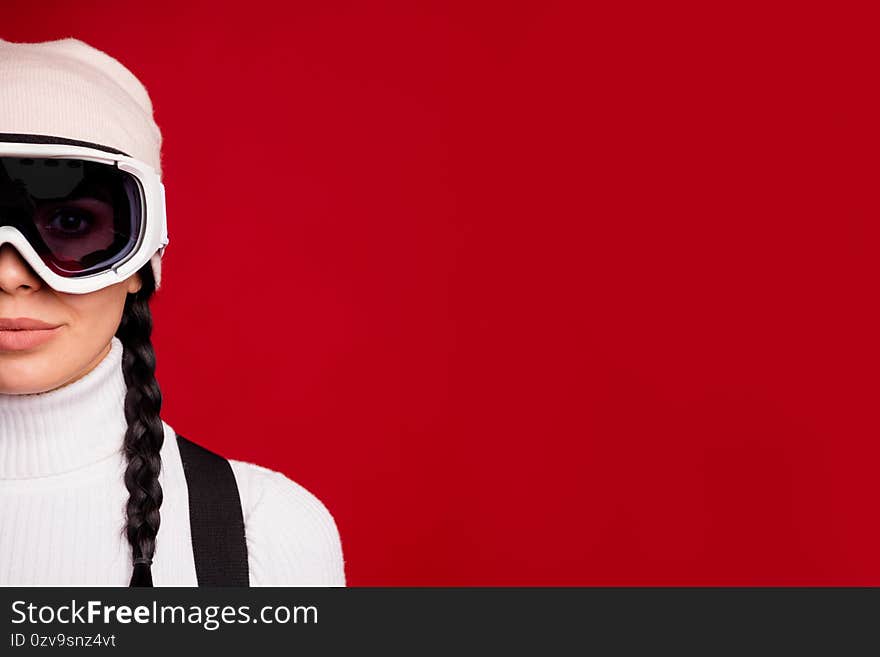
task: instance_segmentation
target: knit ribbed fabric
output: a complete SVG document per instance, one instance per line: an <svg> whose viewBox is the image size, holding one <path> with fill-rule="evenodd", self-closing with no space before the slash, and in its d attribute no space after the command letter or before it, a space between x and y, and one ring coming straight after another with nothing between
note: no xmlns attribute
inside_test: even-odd
<svg viewBox="0 0 880 657"><path fill-rule="evenodd" d="M91 372L73 383L45 393L0 396L0 585L38 586L43 585L128 586L132 571L131 550L124 532L127 491L123 479L126 463L122 448L126 425L123 406L126 390L122 368L123 344L114 336L109 354ZM336 523L326 507L310 492L281 473L256 464L230 459L242 502L251 586L345 586L343 551ZM197 586L189 520L188 490L174 430L166 422L159 481L163 490L160 525L152 568L154 586Z"/></svg>
<svg viewBox="0 0 880 657"><path fill-rule="evenodd" d="M76 38L66 38L42 42L11 42L0 38L0 132L7 133L44 135L90 142L115 148L152 166L162 176L161 160L162 134L154 118L154 108L146 88L138 78L118 60L107 53ZM157 289L161 287L161 260L164 248L152 256L151 261Z"/></svg>

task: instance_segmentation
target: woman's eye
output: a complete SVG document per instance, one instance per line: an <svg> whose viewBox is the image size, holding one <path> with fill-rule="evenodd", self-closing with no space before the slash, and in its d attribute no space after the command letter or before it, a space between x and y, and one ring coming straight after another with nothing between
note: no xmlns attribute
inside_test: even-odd
<svg viewBox="0 0 880 657"><path fill-rule="evenodd" d="M52 214L48 223L50 230L66 235L79 235L83 234L89 230L93 223L93 219L90 213L81 210L69 208L61 208Z"/></svg>

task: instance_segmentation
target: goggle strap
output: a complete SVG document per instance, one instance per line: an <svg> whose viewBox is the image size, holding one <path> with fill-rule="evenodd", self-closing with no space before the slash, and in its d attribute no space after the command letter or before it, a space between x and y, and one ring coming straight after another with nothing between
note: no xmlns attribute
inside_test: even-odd
<svg viewBox="0 0 880 657"><path fill-rule="evenodd" d="M39 144L55 144L85 147L104 151L110 153L123 155L127 157L132 157L120 150L107 146L86 141L65 138L54 136L34 134L0 133L0 142L34 143Z"/></svg>

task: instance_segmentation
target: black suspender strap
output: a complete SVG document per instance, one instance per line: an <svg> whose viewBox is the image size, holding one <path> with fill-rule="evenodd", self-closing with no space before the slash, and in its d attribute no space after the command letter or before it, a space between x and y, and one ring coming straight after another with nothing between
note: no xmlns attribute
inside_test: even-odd
<svg viewBox="0 0 880 657"><path fill-rule="evenodd" d="M178 433L176 435L189 493L190 523L198 586L249 586L249 579L246 542L240 496L233 471L227 459L193 442Z"/></svg>

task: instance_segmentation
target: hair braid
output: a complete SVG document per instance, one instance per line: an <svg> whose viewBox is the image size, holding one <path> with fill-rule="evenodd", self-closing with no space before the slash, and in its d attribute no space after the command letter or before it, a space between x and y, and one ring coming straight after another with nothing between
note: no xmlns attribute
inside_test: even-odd
<svg viewBox="0 0 880 657"><path fill-rule="evenodd" d="M162 396L155 374L156 359L151 341L152 319L149 302L155 290L155 283L149 263L139 271L142 283L140 291L128 295L120 324L116 334L124 346L122 364L127 390L124 406L127 425L123 448L128 461L124 477L126 487L130 493L126 508L127 520L125 531L132 548L133 571L129 586L153 586L151 568L160 522L160 509L163 499L163 493L158 478L161 468L160 450L164 441L163 425L160 416Z"/></svg>

